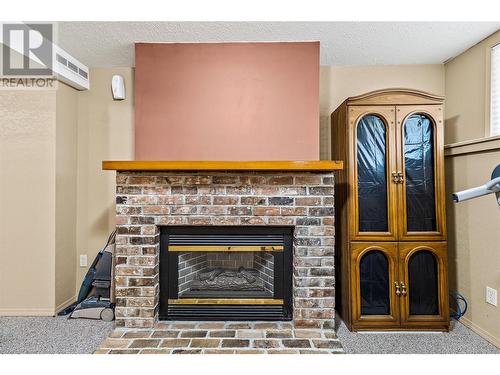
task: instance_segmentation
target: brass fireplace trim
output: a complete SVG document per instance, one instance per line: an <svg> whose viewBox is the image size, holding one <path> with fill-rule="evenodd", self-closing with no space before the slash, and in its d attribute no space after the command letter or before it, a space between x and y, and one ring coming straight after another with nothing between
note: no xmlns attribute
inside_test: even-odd
<svg viewBox="0 0 500 375"><path fill-rule="evenodd" d="M173 252L255 252L262 251L260 252L269 251L284 251L284 245L268 246L220 246L216 245L204 246L179 245L177 246L168 246L168 251Z"/></svg>
<svg viewBox="0 0 500 375"><path fill-rule="evenodd" d="M238 305L244 304L259 305L283 305L284 301L281 299L219 299L211 298L195 299L197 298L189 299L168 299L168 304L215 304Z"/></svg>

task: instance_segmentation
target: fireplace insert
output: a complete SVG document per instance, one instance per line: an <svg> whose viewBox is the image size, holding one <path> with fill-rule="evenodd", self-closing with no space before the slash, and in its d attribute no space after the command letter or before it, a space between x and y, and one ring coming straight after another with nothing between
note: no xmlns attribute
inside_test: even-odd
<svg viewBox="0 0 500 375"><path fill-rule="evenodd" d="M292 245L293 227L233 226L166 226L161 228L160 271L160 319L173 320L292 320Z"/></svg>

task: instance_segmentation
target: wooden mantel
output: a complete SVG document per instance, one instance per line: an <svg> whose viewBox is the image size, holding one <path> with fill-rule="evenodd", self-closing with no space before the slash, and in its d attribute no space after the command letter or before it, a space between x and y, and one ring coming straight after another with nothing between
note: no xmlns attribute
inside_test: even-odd
<svg viewBox="0 0 500 375"><path fill-rule="evenodd" d="M343 161L103 161L102 166L103 170L130 171L295 171L326 172L343 169Z"/></svg>

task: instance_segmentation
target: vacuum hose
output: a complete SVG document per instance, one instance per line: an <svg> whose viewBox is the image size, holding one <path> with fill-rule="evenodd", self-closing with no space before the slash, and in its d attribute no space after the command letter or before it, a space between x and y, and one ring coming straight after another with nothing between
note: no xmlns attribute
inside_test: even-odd
<svg viewBox="0 0 500 375"><path fill-rule="evenodd" d="M498 177L481 186L465 190L452 194L453 201L456 203L493 193L500 192L500 177Z"/></svg>

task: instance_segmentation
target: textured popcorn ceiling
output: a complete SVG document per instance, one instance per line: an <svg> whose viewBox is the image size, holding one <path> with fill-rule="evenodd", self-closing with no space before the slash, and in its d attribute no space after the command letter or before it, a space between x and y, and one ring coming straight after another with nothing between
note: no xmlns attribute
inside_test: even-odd
<svg viewBox="0 0 500 375"><path fill-rule="evenodd" d="M239 41L292 41L319 40L321 44L321 65L365 65L388 64L430 64L441 63L459 54L500 28L500 22L339 22L95 22L60 22L58 30L58 44L75 57L90 67L123 67L134 66L134 42L210 42Z"/></svg>

